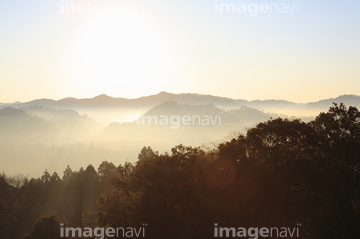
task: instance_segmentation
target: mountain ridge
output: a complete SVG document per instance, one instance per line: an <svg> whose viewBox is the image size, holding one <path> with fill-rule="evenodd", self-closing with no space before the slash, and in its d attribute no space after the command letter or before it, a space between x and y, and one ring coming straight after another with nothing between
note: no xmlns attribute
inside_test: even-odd
<svg viewBox="0 0 360 239"><path fill-rule="evenodd" d="M305 103L299 103L282 99L251 100L239 99L235 99L230 97L218 96L208 94L190 93L182 93L178 94L162 91L157 94L138 97L134 98L114 97L103 94L98 95L91 98L85 98L67 97L57 100L45 98L28 101L24 102L4 103L0 103L0 106L6 106L10 105L14 106L28 104L34 105L47 103L48 104L64 103L85 102L92 102L101 101L108 104L108 101L117 101L121 102L130 101L140 101L146 99L161 99L167 101L172 101L171 98L183 98L188 97L193 99L200 98L210 99L214 99L222 101L247 102L252 104L264 102L274 103L275 102L300 105L313 104L319 103L331 100L350 99L360 100L360 96L353 94L346 94L340 95L334 98L323 99L316 101L312 101Z"/></svg>
<svg viewBox="0 0 360 239"><path fill-rule="evenodd" d="M254 100L250 101L242 99L235 99L226 97L209 95L210 94L186 93L176 94L163 91L156 94L131 99L120 97L113 97L103 94L90 98L79 98L69 97L58 100L48 99L38 99L31 101L20 103L4 104L0 104L0 108L8 107L19 108L25 108L33 106L41 106L56 109L69 109L77 111L82 114L94 115L98 113L105 116L109 111L112 115L116 111L116 115L110 117L111 121L116 120L129 112L129 115L133 115L139 113L141 114L156 106L166 102L175 102L182 105L204 105L211 104L219 108L226 110L230 110L237 109L243 106L254 108L265 112L291 116L302 117L314 116L321 112L327 111L334 103L343 103L347 106L360 106L360 96L352 94L347 94L341 95L335 98L323 99L315 102L301 103L297 103L285 100L277 100L273 99L265 100ZM130 116L127 116L119 121L127 121Z"/></svg>

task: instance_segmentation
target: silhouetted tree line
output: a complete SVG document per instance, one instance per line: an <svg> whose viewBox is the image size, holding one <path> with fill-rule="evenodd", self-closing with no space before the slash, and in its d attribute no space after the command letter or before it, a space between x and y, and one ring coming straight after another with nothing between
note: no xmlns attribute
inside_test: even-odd
<svg viewBox="0 0 360 239"><path fill-rule="evenodd" d="M52 176L47 172L39 179L24 180L16 187L3 175L0 179L1 198L0 203L1 236L7 235L3 238L21 238L25 232L29 232L25 238L49 238L51 233L56 233L50 238L58 238L58 220L72 226L87 226L118 227L125 226L140 227L147 222L146 238L213 238L214 223L228 227L294 227L300 223L300 238L319 239L344 238L351 239L360 238L360 113L357 108L334 104L327 113L322 113L313 121L306 123L299 120L272 119L249 129L247 133L222 144L209 152L196 147L175 146L170 153L160 154L149 147L142 148L137 164L126 163L117 167L105 161L97 171L90 165L84 170L72 172L69 166L64 172L63 180L55 172ZM43 214L56 209L51 216ZM30 226L43 215L44 215L33 227ZM106 183L110 180L113 188Z"/></svg>
<svg viewBox="0 0 360 239"><path fill-rule="evenodd" d="M114 164L104 161L99 167L97 171L91 164L85 170L82 168L78 171L73 171L69 166L64 170L62 179L55 171L52 175L47 171L39 178L28 179L21 176L7 177L4 173L0 177L0 238L9 239L27 238L25 239L60 238L59 228L61 222L70 227L94 227L97 225L98 203L98 199L101 194L106 194L111 192L115 189L109 183L109 179L117 174L117 168Z"/></svg>

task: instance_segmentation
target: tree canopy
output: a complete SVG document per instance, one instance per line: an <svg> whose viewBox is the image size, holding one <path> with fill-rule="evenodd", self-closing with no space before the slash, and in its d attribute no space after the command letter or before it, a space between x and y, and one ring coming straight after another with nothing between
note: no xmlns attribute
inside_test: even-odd
<svg viewBox="0 0 360 239"><path fill-rule="evenodd" d="M29 179L22 177L9 177L2 173L0 179L0 206L1 218L0 234L9 239L26 238L56 238L59 222L76 227L119 227L123 226L140 227L147 223L146 238L212 238L214 223L225 226L244 227L293 227L301 224L300 231L301 238L347 238L351 239L360 238L360 113L357 108L334 104L328 111L320 114L313 121L306 123L300 120L272 119L248 130L246 135L241 135L210 150L178 144L168 153L160 154L149 147L144 147L139 154L138 161L133 164L128 162L117 167L110 162L104 161L96 170L92 165L74 172L69 165L65 170L62 178L55 172L51 175L47 170L39 179ZM54 216L42 216L48 211L55 211Z"/></svg>

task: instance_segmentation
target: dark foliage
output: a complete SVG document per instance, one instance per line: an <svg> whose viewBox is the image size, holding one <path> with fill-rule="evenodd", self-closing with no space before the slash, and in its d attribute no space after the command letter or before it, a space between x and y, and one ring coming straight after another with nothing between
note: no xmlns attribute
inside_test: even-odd
<svg viewBox="0 0 360 239"><path fill-rule="evenodd" d="M15 180L4 175L0 176L0 238L17 239L28 233L24 238L57 238L60 222L72 227L140 227L147 223L146 238L213 238L214 223L228 227L294 227L301 223L300 232L301 238L351 239L360 238L360 113L357 108L336 104L326 113L322 113L313 121L306 123L299 120L275 119L262 123L251 129L247 133L220 145L211 151L205 151L200 148L179 145L173 148L170 153L160 154L149 147L144 147L140 153L137 164L126 163L117 167L108 162L102 162L97 171L91 165L76 172L69 167L65 169L62 179L55 173L51 175L46 170L42 178L29 180L25 179ZM49 211L56 211L54 216L40 216Z"/></svg>

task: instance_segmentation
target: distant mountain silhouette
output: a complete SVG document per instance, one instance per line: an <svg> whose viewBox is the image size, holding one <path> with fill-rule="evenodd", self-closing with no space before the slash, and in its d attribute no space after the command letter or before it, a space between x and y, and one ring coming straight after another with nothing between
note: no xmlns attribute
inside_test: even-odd
<svg viewBox="0 0 360 239"><path fill-rule="evenodd" d="M69 97L57 101L49 99L39 99L27 102L12 105L12 107L20 107L39 106L43 106L53 108L66 108L70 109L87 108L91 108L98 107L102 108L125 107L125 108L132 107L153 107L162 103L171 101L176 102L180 104L192 104L196 105L209 104L213 104L220 107L225 106L230 106L235 107L239 105L234 99L223 97L218 97L209 95L191 94L175 94L164 92L160 92L159 94L147 96L142 97L134 99L118 98L111 97L104 94L92 98L78 99Z"/></svg>
<svg viewBox="0 0 360 239"><path fill-rule="evenodd" d="M243 125L250 122L253 123L262 122L267 120L271 117L276 117L277 115L265 113L259 110L244 106L234 110L225 111L220 108L215 106L211 104L201 105L181 105L175 102L166 102L151 109L142 116L153 116L155 115L159 117L162 115L170 116L175 115L183 116L185 115L192 116L196 115L203 116L213 116L213 118L217 116L221 117L221 125L232 124Z"/></svg>
<svg viewBox="0 0 360 239"><path fill-rule="evenodd" d="M20 108L24 111L31 114L31 115L35 115L47 120L54 122L61 122L62 124L67 123L74 125L75 124L80 124L84 125L86 124L93 127L101 127L95 121L85 115L80 115L77 111L69 109L55 109L47 107L41 106L28 106L30 107L26 107Z"/></svg>
<svg viewBox="0 0 360 239"><path fill-rule="evenodd" d="M333 102L338 103L344 103L345 105L360 106L360 96L352 95L343 95L336 98L325 99L317 102L302 103L298 103L282 100L257 100L249 101L241 99L236 99L207 95L189 93L175 94L162 91L155 95L146 96L134 99L118 98L111 97L104 94L92 98L78 99L69 97L60 100L42 99L21 103L17 103L9 105L0 105L1 108L8 106L15 108L25 109L30 107L39 106L55 109L67 109L74 110L82 114L87 114L96 121L104 125L107 125L112 122L128 122L133 121L138 114L143 114L153 108L166 102L174 102L180 105L205 105L210 104L223 110L236 110L242 107L246 107L256 109L266 113L275 114L284 117L295 118L293 117L304 119L305 121L310 120L316 115L327 110L331 107Z"/></svg>
<svg viewBox="0 0 360 239"><path fill-rule="evenodd" d="M235 110L223 110L211 104L201 105L182 105L175 102L166 102L152 108L142 115L139 115L139 119L125 123L112 123L105 127L100 138L104 138L119 139L119 142L131 142L132 147L144 145L148 142L152 142L152 145L160 149L165 149L171 147L171 145L177 142L181 142L187 145L197 145L206 144L223 140L224 138L232 133L244 133L247 127L255 126L258 123L269 120L272 117L277 117L277 115L265 113L259 110L243 106ZM188 119L187 124L184 124L184 116ZM166 123L161 123L161 119L163 119Z"/></svg>
<svg viewBox="0 0 360 239"><path fill-rule="evenodd" d="M23 109L19 109L8 107L0 109L0 141L9 142L20 142L43 143L47 143L60 142L64 143L69 140L87 135L95 130L99 130L101 126L91 119L85 116L80 116L76 111L70 110L56 110L40 106L33 106Z"/></svg>
<svg viewBox="0 0 360 239"><path fill-rule="evenodd" d="M235 136L239 133L246 133L246 129L254 126L271 118L295 116L301 116L302 120L306 121L310 119L309 115L316 115L322 111L327 111L333 102L356 106L360 106L360 97L353 95L344 95L334 98L301 104L282 100L259 100L251 101L196 94L175 94L164 92L157 94L134 99L116 98L105 95L101 95L88 99L65 98L60 100L42 99L21 103L0 105L0 158L12 158L26 167L31 167L32 162L38 162L44 165L63 165L59 168L64 168L69 162L81 164L82 160L93 161L108 159L113 161L130 159L134 161L143 146L150 145L155 149L163 152L180 143L186 145L211 147ZM173 117L173 121L168 124L139 124L137 120L140 116L147 117ZM194 117L192 123L177 125L179 118L185 116ZM209 124L203 124L207 117L211 117ZM199 116L202 121L196 121Z"/></svg>
<svg viewBox="0 0 360 239"><path fill-rule="evenodd" d="M215 142L222 139L226 136L233 132L245 132L245 128L253 126L257 123L268 120L277 115L265 113L259 110L244 106L238 108L233 110L224 110L211 104L199 105L180 104L175 102L166 102L149 109L144 115L138 115L138 117L154 116L159 118L166 115L170 120L168 124L162 125L153 123L142 125L135 120L127 123L113 123L104 128L92 120L92 119L73 110L65 109L54 109L43 106L27 106L20 109L7 107L0 110L0 141L5 142L28 143L32 144L41 143L47 145L54 143L61 144L81 142L89 142L111 148L130 150L140 148L150 142L156 147L160 149L166 149L180 142L189 145L200 145L204 143ZM189 126L179 122L180 118L185 116L191 118ZM110 99L106 96L101 96L102 100L108 101ZM67 102L72 101L79 102L78 100L67 98ZM57 101L45 100L53 104ZM175 117L172 121L171 122L171 117Z"/></svg>
<svg viewBox="0 0 360 239"><path fill-rule="evenodd" d="M9 108L5 108L0 110L0 139L6 142L21 141L31 141L36 138L40 137L44 138L47 133L50 135L56 130L56 126L53 124L44 120L37 116L32 115L20 109Z"/></svg>
<svg viewBox="0 0 360 239"><path fill-rule="evenodd" d="M322 108L326 107L334 102L339 104L342 103L343 103L348 106L355 106L359 107L360 105L360 96L354 95L342 95L336 98L333 98L321 100L317 102L312 102L305 104L307 107L312 108L310 107L318 108Z"/></svg>
<svg viewBox="0 0 360 239"><path fill-rule="evenodd" d="M134 99L118 98L111 97L104 94L91 98L79 99L70 97L55 101L50 99L39 99L27 102L11 104L12 107L19 108L33 106L43 106L58 109L73 109L75 110L85 108L129 108L133 107L140 108L151 108L165 102L175 102L179 104L198 105L212 104L217 107L224 108L238 108L242 106L246 106L267 111L273 109L295 109L299 110L314 109L323 109L325 106L325 110L332 105L332 102L340 103L341 102L347 105L360 105L360 96L352 95L343 95L336 98L325 99L317 102L302 103L298 103L282 100L257 100L249 101L242 99L236 99L207 95L188 93L176 94L165 92L164 91L154 95L146 96ZM5 106L9 104L1 104Z"/></svg>

